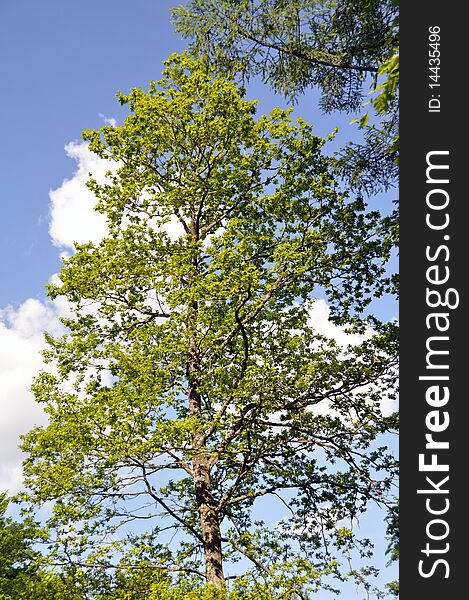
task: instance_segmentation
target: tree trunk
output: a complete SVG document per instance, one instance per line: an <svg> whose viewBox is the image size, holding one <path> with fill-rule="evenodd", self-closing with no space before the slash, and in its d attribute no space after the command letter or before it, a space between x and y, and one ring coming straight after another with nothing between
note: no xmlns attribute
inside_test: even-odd
<svg viewBox="0 0 469 600"><path fill-rule="evenodd" d="M207 457L194 460L194 479L196 498L203 538L205 563L207 582L215 585L222 588L225 584L223 570L223 565L220 523L211 492L211 485L208 461Z"/></svg>
<svg viewBox="0 0 469 600"><path fill-rule="evenodd" d="M225 583L223 572L223 564L221 535L219 518L212 492L212 487L210 473L211 465L206 446L206 439L203 433L198 432L194 436L192 442L192 448L194 452L193 465L193 476L196 499L202 533L207 582L218 587L223 587ZM198 310L198 303L195 299L191 304L188 311L189 341L187 367L189 415L194 416L200 416L202 411L201 399L198 389L199 385L200 359L197 347L195 326L197 322ZM190 229L193 241L199 241L199 226L196 218L191 218ZM193 262L194 275L198 272L198 259L195 255Z"/></svg>
<svg viewBox="0 0 469 600"><path fill-rule="evenodd" d="M222 588L225 584L223 569L222 544L219 518L214 499L211 492L210 459L207 453L205 436L201 433L196 433L193 438L192 447L194 452L193 467L193 476L196 499L202 533L207 582ZM201 399L197 390L198 384L198 362L196 354L196 346L194 340L191 340L189 347L188 376L189 384L188 399L190 416L197 416L201 415Z"/></svg>

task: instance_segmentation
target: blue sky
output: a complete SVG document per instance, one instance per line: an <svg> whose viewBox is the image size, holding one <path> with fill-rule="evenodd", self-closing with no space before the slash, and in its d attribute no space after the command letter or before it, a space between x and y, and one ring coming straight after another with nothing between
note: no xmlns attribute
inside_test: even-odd
<svg viewBox="0 0 469 600"><path fill-rule="evenodd" d="M16 448L18 433L43 420L28 391L32 375L40 368L39 350L42 344L42 329L57 330L57 310L45 302L45 285L60 268L60 252L70 251L70 241L75 233L78 238L94 225L89 219L76 220L65 204L83 182L89 158L80 140L82 130L101 127L107 119L123 120L124 112L115 98L117 89L126 92L133 86L147 88L150 80L159 78L163 62L172 52L182 50L186 44L174 33L168 8L176 3L165 0L135 0L131 3L120 0L45 0L0 0L0 66L2 77L0 100L1 141L0 150L1 211L0 234L0 407L5 417L0 433L0 487L15 490L20 480L20 456ZM342 128L335 145L355 135L356 126L349 124L350 116L322 116L317 108L317 96L312 90L302 98L295 112L314 124L318 135L325 135L338 125ZM286 103L271 93L261 83L253 81L248 88L248 97L260 99L260 112ZM389 303L382 306L383 316L387 318L397 315L397 306ZM381 537L382 527L373 516L368 525L369 531ZM392 192L382 199L387 202L396 194Z"/></svg>
<svg viewBox="0 0 469 600"><path fill-rule="evenodd" d="M165 0L134 0L131 4L120 0L79 1L49 0L42 2L31 0L0 0L0 60L3 88L0 100L1 138L0 152L1 200L0 279L3 283L0 290L0 307L12 303L16 306L29 296L43 298L45 280L60 267L57 249L51 245L48 230L49 190L59 187L64 178L69 178L76 166L64 152L64 145L79 138L83 129L99 127L103 124L103 116L119 119L124 114L115 97L117 89L125 92L134 86L146 88L150 80L159 77L163 61L174 51L183 50L184 44L174 32L170 22L169 7L176 3ZM337 125L341 125L343 132L338 139L349 139L357 128L348 124L350 116L322 116L316 108L316 95L312 91L303 97L296 112L315 124L318 134L327 134ZM286 102L272 94L260 83L254 81L249 87L249 97L260 98L260 108L264 110Z"/></svg>
<svg viewBox="0 0 469 600"><path fill-rule="evenodd" d="M117 90L127 91L133 86L146 87L149 81L158 77L162 62L170 53L184 47L169 24L168 1L134 0L131 4L120 0L79 1L49 0L42 2L31 0L0 0L0 56L3 90L0 99L1 138L0 157L2 206L1 221L1 278L0 306L10 303L18 304L28 297L42 297L45 281L59 266L57 250L50 243L48 232L48 191L59 186L64 178L71 175L75 166L64 152L65 143L79 139L83 129L98 127L103 124L101 115L119 117L119 108L115 96Z"/></svg>

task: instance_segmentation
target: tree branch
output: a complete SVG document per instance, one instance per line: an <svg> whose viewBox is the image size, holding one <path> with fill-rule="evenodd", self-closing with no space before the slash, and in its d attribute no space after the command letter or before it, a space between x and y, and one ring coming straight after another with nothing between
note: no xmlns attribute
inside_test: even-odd
<svg viewBox="0 0 469 600"><path fill-rule="evenodd" d="M378 67L356 65L351 63L335 63L313 57L301 51L265 41L257 38L238 27L238 32L240 36L250 40L251 41L260 46L275 50L280 53L290 55L313 64L334 68L353 70L360 72L378 73Z"/></svg>
<svg viewBox="0 0 469 600"><path fill-rule="evenodd" d="M199 533L193 526L189 524L179 515L168 506L156 493L155 489L148 480L145 466L141 463L142 474L145 485L147 489L148 494L158 503L163 507L165 511L195 536L198 541L203 544L204 541L202 536Z"/></svg>
<svg viewBox="0 0 469 600"><path fill-rule="evenodd" d="M231 545L239 552L245 556L261 571L266 574L269 574L269 570L263 565L257 559L252 556L252 554L232 540L227 538L222 538L222 542L227 543Z"/></svg>

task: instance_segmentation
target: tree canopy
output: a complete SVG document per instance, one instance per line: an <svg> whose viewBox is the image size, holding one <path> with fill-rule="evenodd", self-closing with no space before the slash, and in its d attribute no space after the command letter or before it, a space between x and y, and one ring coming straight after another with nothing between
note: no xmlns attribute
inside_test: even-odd
<svg viewBox="0 0 469 600"><path fill-rule="evenodd" d="M398 73L398 8L396 0L316 0L190 0L186 4L173 8L173 18L177 31L190 42L191 51L198 56L207 55L222 70L239 69L245 78L258 76L275 91L294 101L312 86L320 91L320 106L324 112L343 111L360 116L370 88L375 91L374 104L379 121L373 124L371 120L364 129L364 142L350 144L337 155L337 171L356 188L371 194L384 189L395 183L397 176L398 142L398 110L397 95ZM362 127L368 117L362 115Z"/></svg>
<svg viewBox="0 0 469 600"><path fill-rule="evenodd" d="M395 460L379 442L380 435L396 428L395 415L382 416L381 404L395 394L396 327L362 318L366 306L390 288L384 272L391 247L383 235L381 214L368 208L362 198L348 197L334 179L328 158L321 153L325 141L314 135L311 125L279 109L257 117L256 106L228 76L217 73L207 60L196 60L185 55L172 55L160 81L151 84L147 94L138 88L118 98L131 111L123 124L83 133L93 153L116 162L105 183L89 180L100 212L107 217L108 233L101 242L78 245L73 256L64 260L58 283L49 286L49 297L68 299L71 310L63 337L48 336L47 369L34 381L33 392L50 417L48 425L36 428L24 437L26 499L33 507L48 502L51 560L83 570L146 566L152 572L187 574L222 590L231 576L245 592L261 585L274 597L304 598L327 582L327 575L343 577L335 552L369 552L354 536L350 523L361 515L371 500L387 504L396 469ZM335 322L353 324L362 341L346 348L321 335L310 313L318 294L328 299ZM261 516L274 509L282 515L277 524L267 524Z"/></svg>

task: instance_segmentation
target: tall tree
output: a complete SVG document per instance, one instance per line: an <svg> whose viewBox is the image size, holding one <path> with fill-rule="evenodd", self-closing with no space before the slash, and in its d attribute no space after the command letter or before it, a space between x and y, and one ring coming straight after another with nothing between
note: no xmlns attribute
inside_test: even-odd
<svg viewBox="0 0 469 600"><path fill-rule="evenodd" d="M398 38L397 0L189 0L186 4L173 9L173 18L177 31L190 41L191 51L198 56L207 54L220 69L239 69L245 77L260 76L267 85L290 100L297 100L305 90L315 86L320 92L320 106L326 112L343 111L357 115L363 112L362 106L370 89L390 80L394 86L394 98L389 97L384 112L382 103L378 102L379 123L369 124L364 128L364 142L350 144L337 155L337 170L355 187L368 193L374 193L395 183L397 177L398 135L398 115L396 65ZM394 71L391 75L386 67L394 56Z"/></svg>
<svg viewBox="0 0 469 600"><path fill-rule="evenodd" d="M58 284L48 287L51 298L64 297L71 303L72 317L63 320L68 332L61 338L48 337L47 359L53 367L37 378L32 389L50 417L48 426L32 430L24 439L27 498L34 504L51 501L49 525L57 538L51 542L56 560L88 567L146 563L150 568L191 573L222 589L226 580L226 565L243 557L251 566L242 569L276 589L303 594L321 584L321 574L337 570L330 548L350 549L355 541L346 523L362 514L370 500L384 503L395 473L395 463L376 439L395 426L394 416L383 417L379 404L394 393L396 352L395 327L373 321L374 334L347 350L320 335L309 313L318 292L327 295L335 321L366 327L360 316L372 297L386 292L385 265L390 248L381 238L381 215L367 209L362 199L349 199L335 182L321 148L324 143L302 119L292 123L288 111L278 109L256 118L255 102L246 100L232 79L217 74L209 62L173 54L159 83L118 97L131 111L123 125L84 132L93 153L117 163L106 184L89 183L97 198L97 209L107 217L109 233L100 243L77 245L75 255L65 260ZM284 515L281 525L267 527L252 515L275 505Z"/></svg>

